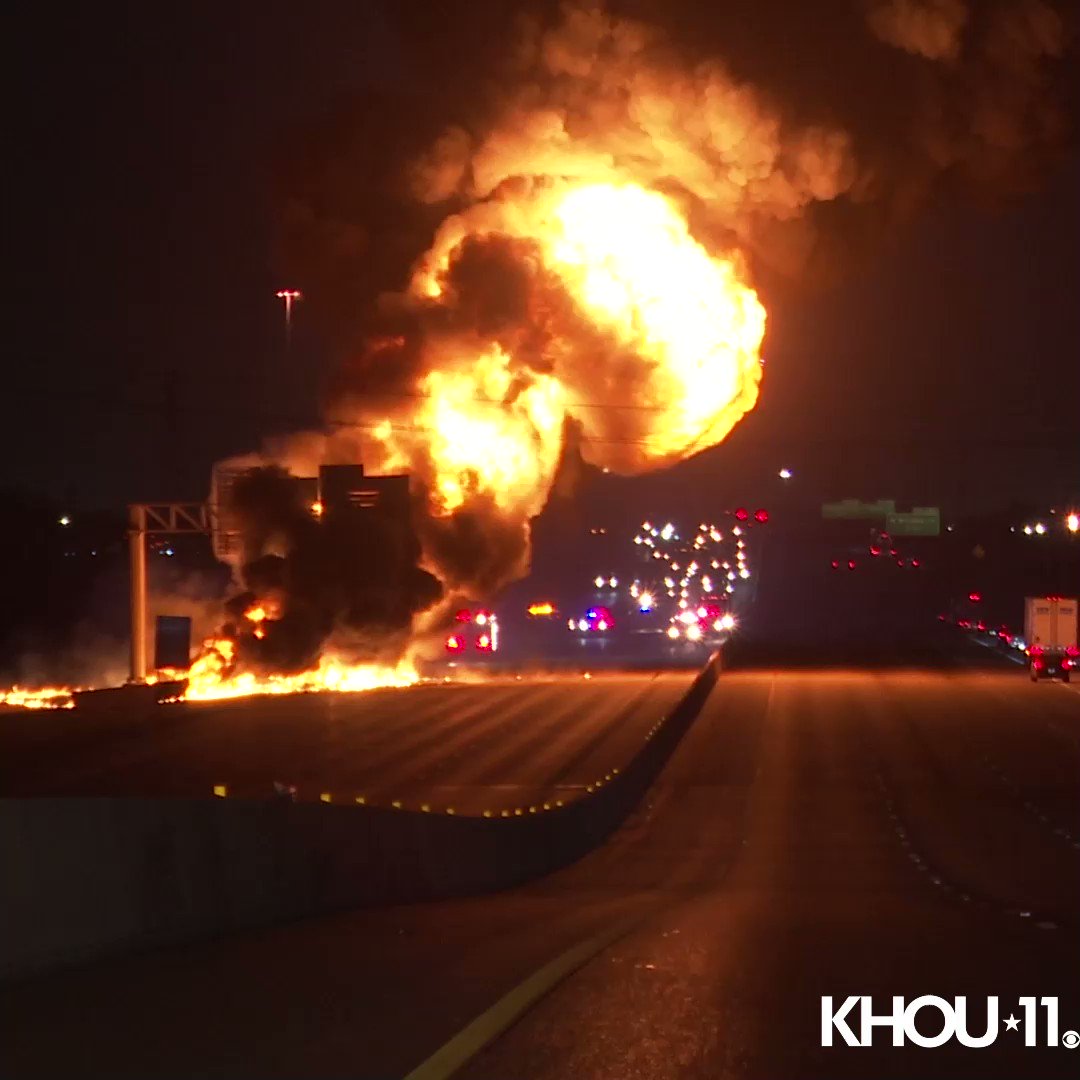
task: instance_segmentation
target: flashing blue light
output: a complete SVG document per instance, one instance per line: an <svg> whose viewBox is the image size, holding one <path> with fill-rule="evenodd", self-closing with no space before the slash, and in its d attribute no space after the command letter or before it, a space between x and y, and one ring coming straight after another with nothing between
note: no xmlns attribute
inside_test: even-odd
<svg viewBox="0 0 1080 1080"><path fill-rule="evenodd" d="M598 617L598 613L595 608L590 608L586 613L586 618L594 619Z"/></svg>
<svg viewBox="0 0 1080 1080"><path fill-rule="evenodd" d="M646 605L639 605L639 613L650 613L652 610L652 604Z"/></svg>

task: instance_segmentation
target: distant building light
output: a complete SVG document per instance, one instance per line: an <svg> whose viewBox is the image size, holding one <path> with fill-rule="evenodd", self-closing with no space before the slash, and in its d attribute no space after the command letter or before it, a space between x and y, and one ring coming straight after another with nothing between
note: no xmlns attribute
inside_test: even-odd
<svg viewBox="0 0 1080 1080"><path fill-rule="evenodd" d="M778 474L781 479L786 480L792 479L793 473L789 468L785 467L780 469Z"/></svg>
<svg viewBox="0 0 1080 1080"><path fill-rule="evenodd" d="M1039 535L1044 535L1047 530L1045 525L1041 521L1035 525L1035 532Z"/></svg>
<svg viewBox="0 0 1080 1080"><path fill-rule="evenodd" d="M71 518L67 515L63 515L58 519L58 523L62 526L66 527L71 525Z"/></svg>

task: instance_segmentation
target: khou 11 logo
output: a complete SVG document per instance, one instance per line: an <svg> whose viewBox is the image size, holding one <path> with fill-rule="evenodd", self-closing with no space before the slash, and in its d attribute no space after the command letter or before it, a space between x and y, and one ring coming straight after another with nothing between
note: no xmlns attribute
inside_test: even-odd
<svg viewBox="0 0 1080 1080"><path fill-rule="evenodd" d="M966 996L957 996L950 1001L935 995L924 995L907 1002L903 996L893 996L891 1012L874 1014L871 996L848 996L838 1008L834 1008L832 996L823 996L821 1000L821 1046L831 1048L835 1029L847 1046L868 1047L872 1045L875 1028L891 1028L893 1047L902 1047L908 1041L917 1046L927 1048L939 1047L953 1038L966 1047L984 1048L996 1042L1000 1033L1023 1031L1023 1042L1026 1047L1038 1046L1039 1015L1036 997L1018 997L1019 1018L1011 1010L1008 1017L1000 1017L998 996L986 997L986 1031L973 1033L969 1030ZM1076 1049L1080 1044L1080 1033L1070 1029L1059 1036L1058 1001L1057 997L1043 997L1037 1000L1045 1013L1043 1045ZM922 1010L941 1018L941 1030L932 1035L924 1035L916 1029L916 1020ZM936 1031L937 1019L930 1021Z"/></svg>

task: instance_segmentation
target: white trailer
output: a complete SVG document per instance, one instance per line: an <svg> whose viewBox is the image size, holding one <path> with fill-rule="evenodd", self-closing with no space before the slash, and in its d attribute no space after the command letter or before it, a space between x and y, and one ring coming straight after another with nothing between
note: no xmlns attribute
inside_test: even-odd
<svg viewBox="0 0 1080 1080"><path fill-rule="evenodd" d="M1071 674L1080 662L1080 651L1077 647L1078 631L1077 600L1054 596L1026 598L1024 636L1027 648L1031 681L1036 681L1042 677L1058 677L1069 683Z"/></svg>

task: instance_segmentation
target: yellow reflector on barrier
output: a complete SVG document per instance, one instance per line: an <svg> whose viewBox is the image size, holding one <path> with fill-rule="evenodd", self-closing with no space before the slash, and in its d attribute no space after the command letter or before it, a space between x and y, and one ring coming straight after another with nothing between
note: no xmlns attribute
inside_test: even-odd
<svg viewBox="0 0 1080 1080"><path fill-rule="evenodd" d="M223 784L213 785L213 796L223 798L227 796L227 787Z"/></svg>

